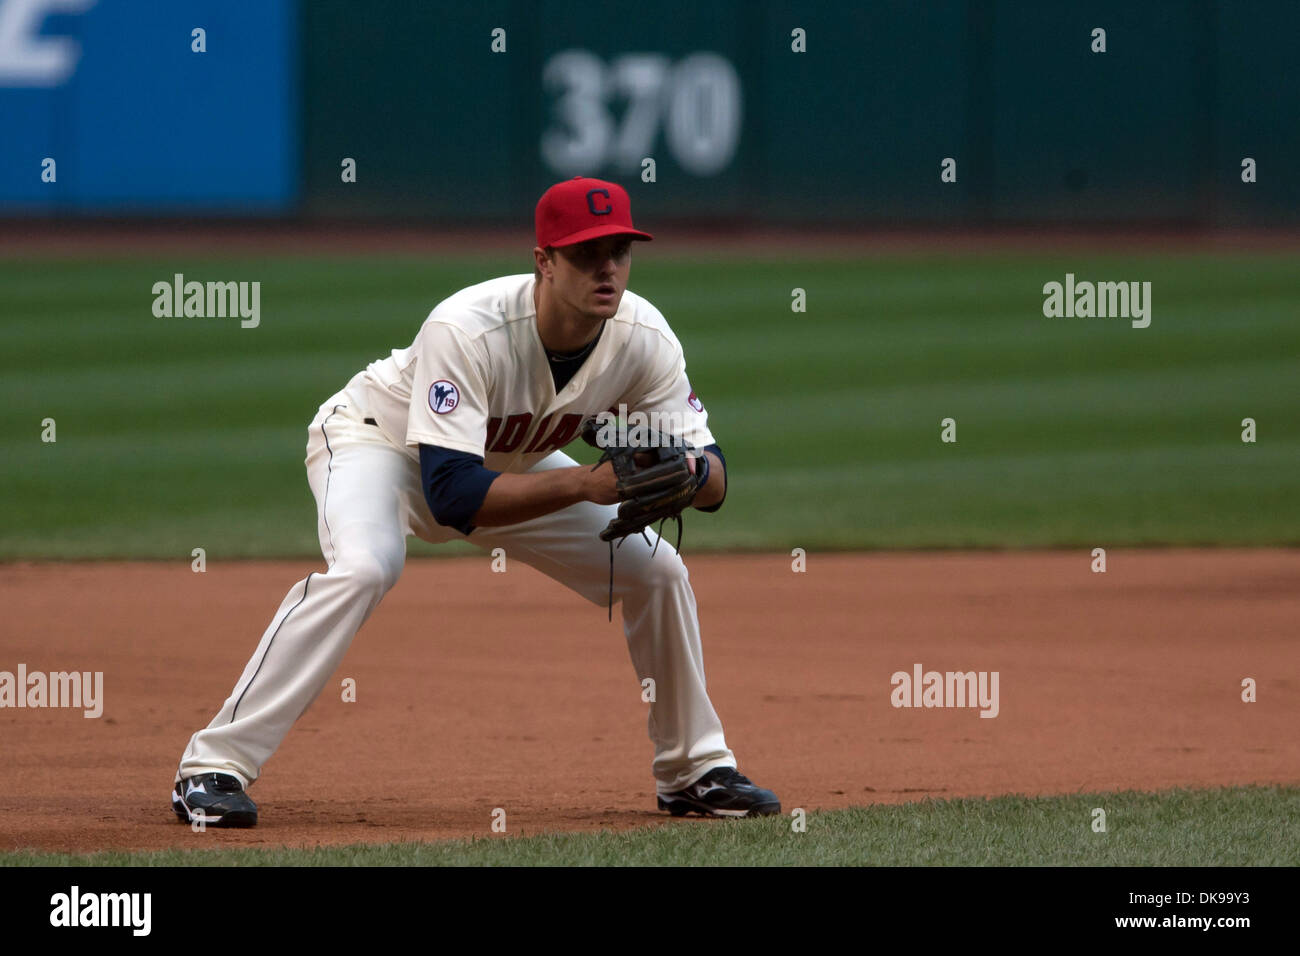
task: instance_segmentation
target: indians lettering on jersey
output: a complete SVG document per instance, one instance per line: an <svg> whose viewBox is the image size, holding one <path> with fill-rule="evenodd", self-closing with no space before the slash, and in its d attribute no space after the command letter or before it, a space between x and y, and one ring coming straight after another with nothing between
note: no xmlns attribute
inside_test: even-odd
<svg viewBox="0 0 1300 956"><path fill-rule="evenodd" d="M504 419L494 416L488 420L485 447L488 454L509 454L522 449L524 454L555 451L561 449L576 437L585 416L572 413L563 414L553 428L549 428L555 414L545 415L533 430L534 415L530 411L510 415ZM524 446L525 440L531 433L533 438Z"/></svg>
<svg viewBox="0 0 1300 956"><path fill-rule="evenodd" d="M644 298L626 290L615 315L606 320L602 336L572 379L557 392L536 324L533 274L522 274L495 279L463 289L436 305L409 346L369 366L346 387L359 409L374 419L386 439L418 461L418 445L427 444L480 456L493 471L522 471L574 440L592 409L617 408L682 416L681 439L700 448L713 443L705 410L688 381L682 348L662 314Z"/></svg>

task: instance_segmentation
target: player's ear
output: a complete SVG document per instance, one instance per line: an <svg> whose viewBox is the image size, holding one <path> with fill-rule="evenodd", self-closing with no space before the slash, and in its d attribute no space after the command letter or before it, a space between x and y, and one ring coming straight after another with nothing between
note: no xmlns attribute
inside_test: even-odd
<svg viewBox="0 0 1300 956"><path fill-rule="evenodd" d="M538 247L534 247L535 267L535 276L539 281L543 275L542 265L545 262L549 268L553 266L554 252L553 247L548 246L544 248Z"/></svg>

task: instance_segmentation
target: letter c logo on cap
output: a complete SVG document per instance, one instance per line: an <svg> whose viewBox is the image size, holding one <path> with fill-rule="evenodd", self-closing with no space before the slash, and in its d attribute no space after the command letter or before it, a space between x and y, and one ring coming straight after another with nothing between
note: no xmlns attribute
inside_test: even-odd
<svg viewBox="0 0 1300 956"><path fill-rule="evenodd" d="M604 208L597 208L595 203L594 196L598 194L603 195L607 201L610 199L609 191L603 188L595 188L588 191L586 195L588 207L590 211L593 215L606 215L612 213L612 204L607 203Z"/></svg>

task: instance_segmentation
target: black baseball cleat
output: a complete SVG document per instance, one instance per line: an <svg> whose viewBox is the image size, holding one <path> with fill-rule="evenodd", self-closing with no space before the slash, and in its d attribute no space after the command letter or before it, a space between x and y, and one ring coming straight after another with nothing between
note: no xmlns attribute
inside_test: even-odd
<svg viewBox="0 0 1300 956"><path fill-rule="evenodd" d="M693 812L709 816L734 817L750 817L779 814L781 810L780 802L774 792L759 787L732 767L721 767L713 769L683 790L658 796L658 809L669 811L675 818Z"/></svg>
<svg viewBox="0 0 1300 956"><path fill-rule="evenodd" d="M205 826L252 828L257 822L257 806L247 795L238 779L231 775L219 773L203 773L180 781L176 784L171 796L172 809L180 821L192 823L202 818Z"/></svg>

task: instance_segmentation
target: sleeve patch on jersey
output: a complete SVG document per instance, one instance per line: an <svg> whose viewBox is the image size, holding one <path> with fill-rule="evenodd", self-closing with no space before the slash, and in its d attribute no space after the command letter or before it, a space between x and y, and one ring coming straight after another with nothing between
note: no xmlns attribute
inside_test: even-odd
<svg viewBox="0 0 1300 956"><path fill-rule="evenodd" d="M458 388L452 382L445 380L438 380L431 385L429 391L429 404L433 412L437 414L446 414L452 411L458 406L460 397Z"/></svg>
<svg viewBox="0 0 1300 956"><path fill-rule="evenodd" d="M697 412L703 412L704 406L697 396L694 390L692 390L689 395L687 401L691 408L692 408Z"/></svg>

